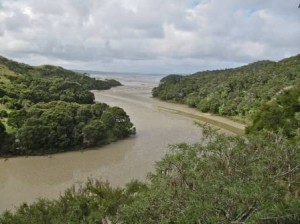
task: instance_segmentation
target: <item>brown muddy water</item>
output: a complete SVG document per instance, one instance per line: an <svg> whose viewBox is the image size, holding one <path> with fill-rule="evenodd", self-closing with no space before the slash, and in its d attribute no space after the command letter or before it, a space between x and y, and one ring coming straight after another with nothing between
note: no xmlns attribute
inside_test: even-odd
<svg viewBox="0 0 300 224"><path fill-rule="evenodd" d="M155 99L151 98L151 89L155 83L146 83L140 82L128 86L124 86L105 91L94 91L95 96L97 101L104 102L112 106L118 106L124 108L129 115L137 130L136 136L107 145L103 147L81 151L64 153L47 156L25 157L11 158L7 160L0 159L0 212L5 210L14 208L23 202L31 203L39 197L50 198L56 198L67 188L74 184L79 184L84 182L89 178L95 178L103 180L107 180L114 186L121 186L133 179L144 180L148 172L152 171L154 166L155 162L162 158L168 150L168 145L181 142L187 142L191 143L199 141L201 137L201 131L193 123L196 118L199 114L193 110L184 106L159 101ZM244 128L237 123L238 128Z"/></svg>
<svg viewBox="0 0 300 224"><path fill-rule="evenodd" d="M126 110L137 129L137 135L128 139L116 142L103 147L86 150L82 152L70 152L48 156L26 157L11 158L7 160L0 159L0 212L6 209L11 209L23 202L31 202L40 197L55 198L67 188L74 184L81 183L87 180L87 178L96 178L109 181L114 186L121 186L132 179L145 179L146 174L152 170L155 162L161 158L166 152L169 144L185 141L190 142L194 142L200 139L200 130L194 126L192 119L166 111L160 109L154 100L150 97L151 87L144 84L139 86L121 87L115 88L111 90L99 92L94 92L97 100L113 106L120 106Z"/></svg>

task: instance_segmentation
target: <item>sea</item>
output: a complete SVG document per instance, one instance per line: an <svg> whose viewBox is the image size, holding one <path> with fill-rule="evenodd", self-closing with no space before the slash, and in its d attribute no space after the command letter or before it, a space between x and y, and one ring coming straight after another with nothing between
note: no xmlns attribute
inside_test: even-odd
<svg viewBox="0 0 300 224"><path fill-rule="evenodd" d="M140 86L144 86L145 84L146 83L152 86L157 86L162 78L166 76L166 74L153 74L133 73L126 73L106 72L101 72L92 71L88 72L85 73L88 73L90 77L94 77L94 78L103 80L106 79L114 79L120 82L124 85L129 86L135 86L133 87Z"/></svg>

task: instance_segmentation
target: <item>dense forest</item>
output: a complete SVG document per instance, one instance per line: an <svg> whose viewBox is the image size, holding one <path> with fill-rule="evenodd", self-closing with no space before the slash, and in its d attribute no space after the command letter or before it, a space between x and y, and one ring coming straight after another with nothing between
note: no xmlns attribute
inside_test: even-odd
<svg viewBox="0 0 300 224"><path fill-rule="evenodd" d="M5 212L0 218L0 224L47 223L220 223L300 223L300 217L300 143L300 96L298 56L277 63L269 62L257 63L258 67L263 70L269 66L273 74L277 74L280 79L267 80L261 85L261 89L272 91L264 94L257 86L258 105L247 102L256 106L252 115L253 125L248 127L246 136L230 136L220 133L210 126L199 124L204 138L195 144L181 143L171 146L168 154L156 164L154 172L149 174L146 182L132 181L123 188L113 188L107 183L91 180L79 188L74 187L69 189L56 200L41 199L30 205L25 203L14 212ZM186 81L182 76L173 75L164 79L156 91L167 91L166 86L177 88L181 82L181 89ZM203 77L197 78L206 80L205 85L217 88L215 81L218 80L214 72L206 72ZM233 79L243 80L242 76L238 76L233 68L233 75L227 74L232 85L238 86L240 82L234 84ZM233 97L241 91L234 88L229 95ZM293 70L295 79L285 78L283 74L289 75ZM276 63L280 71L271 69ZM224 79L223 71L219 71L220 79ZM239 69L251 70L250 65ZM278 83L277 89L269 83ZM209 73L213 81L209 84ZM199 75L185 78L188 80ZM255 87L246 87L252 91ZM0 129L3 135L4 125Z"/></svg>
<svg viewBox="0 0 300 224"><path fill-rule="evenodd" d="M136 132L128 116L121 108L115 107L112 108L105 104L94 102L94 96L89 90L102 90L121 85L117 80L97 80L88 76L58 67L48 65L35 67L19 63L0 57L0 156L29 155L39 155L47 153L52 153L106 144L112 141L124 138Z"/></svg>
<svg viewBox="0 0 300 224"><path fill-rule="evenodd" d="M246 133L258 133L262 130L266 130L282 134L290 139L292 139L299 134L300 122L300 85L295 85L293 88L286 90L269 101L261 106L259 111L255 115L253 118L253 124L246 129Z"/></svg>
<svg viewBox="0 0 300 224"><path fill-rule="evenodd" d="M277 62L269 61L261 61L237 68L221 70L199 72L188 76L174 75L170 75L162 79L159 86L153 89L153 96L163 100L165 100L187 104L191 107L194 107L203 112L207 112L225 116L236 117L251 121L260 110L262 105L272 100L289 89L300 83L300 54Z"/></svg>
<svg viewBox="0 0 300 224"><path fill-rule="evenodd" d="M218 134L213 128L202 126L208 144L197 144L189 145L184 143L173 146L168 155L156 164L155 171L149 175L147 182L132 181L123 188L113 188L107 183L90 180L79 189L74 187L68 190L56 200L41 199L30 205L25 203L14 212L5 212L0 218L0 223L5 224L50 223L151 223L267 223L299 223L300 219L299 206L300 175L299 171L300 145L291 143L285 136L273 133L264 133L246 138ZM299 142L299 135L296 140Z"/></svg>

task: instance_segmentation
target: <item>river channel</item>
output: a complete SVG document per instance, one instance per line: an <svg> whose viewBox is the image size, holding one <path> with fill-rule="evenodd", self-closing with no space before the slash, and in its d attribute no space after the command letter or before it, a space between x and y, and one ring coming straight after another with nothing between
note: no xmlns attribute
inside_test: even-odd
<svg viewBox="0 0 300 224"><path fill-rule="evenodd" d="M202 114L195 110L182 105L174 104L160 101L151 97L151 89L158 84L157 81L149 81L141 80L137 82L128 82L123 86L103 91L93 91L95 95L96 101L104 102L112 106L118 106L123 108L130 117L136 128L137 134L127 139L116 142L102 147L89 149L82 151L71 152L45 156L21 157L6 159L0 159L0 213L7 209L12 209L24 202L30 203L40 197L47 198L56 198L66 189L75 184L82 184L89 178L95 178L110 182L114 186L122 186L133 179L144 180L149 172L153 170L156 161L160 160L168 151L168 145L183 142L191 143L200 141L201 137L201 130L193 124L195 120L202 120L227 129L238 134L243 132L244 125L236 123L224 118L213 116L209 114Z"/></svg>
<svg viewBox="0 0 300 224"><path fill-rule="evenodd" d="M89 178L95 178L103 180L107 180L114 186L121 186L133 179L144 180L148 172L152 171L156 161L162 158L168 150L168 145L181 142L194 142L199 141L201 133L199 129L193 123L194 118L183 114L175 113L172 104L162 102L155 99L151 98L151 89L155 84L152 82L148 83L144 82L137 82L127 86L118 87L105 91L94 91L95 97L97 101L104 102L112 106L118 106L124 108L129 115L137 130L136 136L107 145L103 147L90 149L82 151L64 153L47 156L23 157L11 158L7 160L0 158L0 213L7 209L13 209L23 202L31 203L39 197L50 198L57 198L61 192L74 184L79 184L84 182Z"/></svg>

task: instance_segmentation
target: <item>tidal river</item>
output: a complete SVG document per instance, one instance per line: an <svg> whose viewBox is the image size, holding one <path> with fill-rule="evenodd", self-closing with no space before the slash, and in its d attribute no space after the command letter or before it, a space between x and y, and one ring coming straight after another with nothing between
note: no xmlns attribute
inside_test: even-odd
<svg viewBox="0 0 300 224"><path fill-rule="evenodd" d="M7 209L11 209L23 202L32 202L40 197L49 198L57 198L61 192L72 185L82 183L89 178L95 178L103 180L107 180L114 186L121 186L133 179L145 179L148 172L152 171L156 161L163 157L168 150L168 145L181 142L187 142L192 143L200 140L201 132L193 123L199 114L193 110L180 105L162 102L155 99L151 98L151 88L158 83L154 82L139 81L141 82L132 82L125 86L115 88L105 91L94 91L96 101L104 102L112 106L118 106L124 108L129 115L137 130L136 136L107 145L103 147L81 151L57 154L48 156L25 157L11 158L7 160L0 159L0 212ZM239 126L235 128L244 128L238 124L232 124ZM224 121L216 121L224 124ZM202 115L209 117L211 115Z"/></svg>

